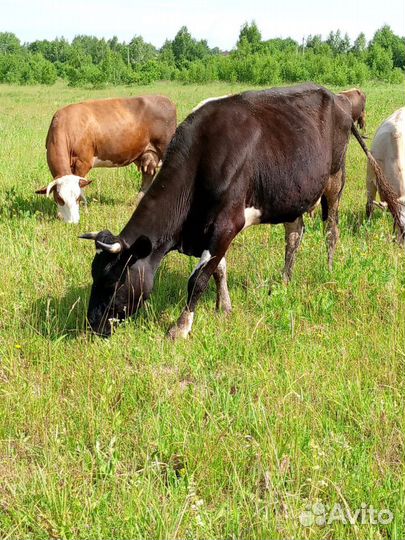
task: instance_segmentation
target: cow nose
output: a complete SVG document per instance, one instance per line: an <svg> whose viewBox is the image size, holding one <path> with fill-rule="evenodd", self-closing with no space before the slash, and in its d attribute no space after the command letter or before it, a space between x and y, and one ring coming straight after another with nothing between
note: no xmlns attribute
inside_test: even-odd
<svg viewBox="0 0 405 540"><path fill-rule="evenodd" d="M75 216L69 217L71 218L66 221L66 222L72 224L78 224L80 220L79 215Z"/></svg>
<svg viewBox="0 0 405 540"><path fill-rule="evenodd" d="M112 333L111 328L111 326L108 322L101 325L97 325L89 323L93 334L94 334L100 337L107 338L111 337Z"/></svg>
<svg viewBox="0 0 405 540"><path fill-rule="evenodd" d="M88 315L88 322L93 333L98 336L106 338L110 337L112 333L112 329L110 321L107 319L106 321L104 317L100 319L99 317Z"/></svg>

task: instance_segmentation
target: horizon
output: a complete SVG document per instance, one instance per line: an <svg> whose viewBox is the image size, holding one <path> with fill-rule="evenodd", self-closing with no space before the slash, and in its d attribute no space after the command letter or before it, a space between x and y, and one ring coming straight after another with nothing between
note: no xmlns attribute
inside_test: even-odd
<svg viewBox="0 0 405 540"><path fill-rule="evenodd" d="M377 30L387 23L396 35L403 37L405 33L405 2L398 0L393 0L388 11L378 0L343 0L339 5L329 5L327 15L320 0L313 0L310 6L305 6L297 0L292 0L288 6L278 6L272 11L271 4L262 0L252 0L249 6L237 6L226 0L217 5L211 0L202 3L183 0L173 2L151 1L142 13L128 0L120 0L113 6L115 11L110 13L111 5L107 0L89 1L82 5L79 0L73 0L68 4L60 4L53 10L53 0L35 0L27 5L26 0L0 0L3 14L0 31L14 33L23 44L39 40L51 40L64 38L70 42L78 35L94 36L108 40L116 36L120 42L128 42L135 36L139 36L159 49L166 40L172 40L182 26L186 26L194 38L206 40L210 48L217 47L222 50L229 50L235 47L241 27L245 22L255 21L264 41L276 38L291 38L300 43L310 35L320 34L325 40L330 32L340 30L344 36L347 32L352 42L362 32L369 42ZM70 21L72 15L76 10L82 14L79 20ZM120 18L123 10L127 10L130 15ZM218 24L218 20L226 20L226 25ZM20 13L25 11L25 16L21 18ZM42 17L45 12L49 17Z"/></svg>

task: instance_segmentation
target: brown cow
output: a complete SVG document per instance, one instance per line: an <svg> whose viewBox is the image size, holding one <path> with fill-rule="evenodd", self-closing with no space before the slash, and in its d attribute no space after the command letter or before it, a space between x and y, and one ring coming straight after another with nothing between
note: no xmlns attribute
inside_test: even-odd
<svg viewBox="0 0 405 540"><path fill-rule="evenodd" d="M353 121L356 122L360 129L364 129L366 124L366 114L365 110L366 100L366 96L363 91L355 88L337 94L338 99L341 100L342 106L346 99L351 103L351 112ZM341 179L339 178L336 186L331 184L329 186L333 193L341 191L340 186ZM312 219L314 217L316 208L322 202L320 197L314 206L308 213Z"/></svg>
<svg viewBox="0 0 405 540"><path fill-rule="evenodd" d="M339 95L347 97L351 103L352 107L352 118L354 122L356 122L360 129L364 129L366 124L366 114L365 110L366 102L366 96L363 91L353 88L346 91L341 92Z"/></svg>
<svg viewBox="0 0 405 540"><path fill-rule="evenodd" d="M47 159L50 171L54 179L48 186L36 191L36 193L48 196L52 193L59 210L59 215L66 223L79 223L79 200L85 201L83 190L91 181L84 178L92 167L120 167L135 163L142 172L142 185L138 201L149 187L176 128L176 107L171 100L164 96L150 95L123 99L94 100L67 106L59 110L53 117L46 139Z"/></svg>

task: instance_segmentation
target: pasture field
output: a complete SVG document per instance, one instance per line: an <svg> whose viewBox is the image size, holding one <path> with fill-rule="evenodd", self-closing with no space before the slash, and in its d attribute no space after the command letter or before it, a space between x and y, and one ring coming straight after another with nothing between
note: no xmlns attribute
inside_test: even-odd
<svg viewBox="0 0 405 540"><path fill-rule="evenodd" d="M202 99L247 88L222 84L199 86L160 83L150 87L110 88L102 90L71 89L59 83L52 88L0 86L0 539L174 538L398 538L405 538L404 401L405 327L405 253L391 241L392 217L377 210L371 223L364 222L366 157L352 137L348 154L347 183L341 207L340 237L333 274L327 271L325 242L319 212L313 221L307 216L305 234L291 285L284 287L279 279L284 257L284 227L254 226L236 238L228 257L229 286L234 310L231 317L215 312L215 291L213 285L201 300L190 340L171 343L165 336L170 324L176 320L185 302L187 278L197 262L175 253L168 255L157 274L153 295L136 320L123 324L109 341L92 336L85 329L85 312L90 289L94 244L77 239L82 232L108 228L118 233L132 213L141 178L135 168L92 170L88 177L95 180L88 190L89 205L77 227L57 221L55 204L33 193L50 180L43 144L53 111L66 104L89 98L148 93L165 93L177 103L180 120ZM364 86L368 99L368 134L372 137L381 121L405 103L402 86ZM343 524L342 519L329 519L336 503L344 514L361 509L391 510L392 522ZM326 505L326 524L311 520L314 503Z"/></svg>

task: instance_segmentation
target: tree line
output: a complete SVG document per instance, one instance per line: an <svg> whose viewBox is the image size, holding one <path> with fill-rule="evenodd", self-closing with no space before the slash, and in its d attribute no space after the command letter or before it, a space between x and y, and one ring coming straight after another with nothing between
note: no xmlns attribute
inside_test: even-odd
<svg viewBox="0 0 405 540"><path fill-rule="evenodd" d="M368 80L380 80L398 84L404 80L405 60L405 38L396 35L387 24L377 30L369 43L362 32L352 43L347 33L343 35L341 31L331 32L324 41L320 35L310 35L300 43L290 38L277 38L264 40L255 22L243 24L235 49L227 51L209 47L206 40L195 40L185 26L180 29L173 40L167 40L159 50L140 36L136 36L128 43L120 42L116 36L109 40L83 35L76 36L71 43L62 37L51 40L40 40L22 44L14 33L0 32L0 82L23 85L36 84L54 84L58 78L66 80L70 86L90 86L146 84L159 80L177 80L186 83L204 83L212 81L240 82L262 85L289 82L310 81L339 86L361 84Z"/></svg>

